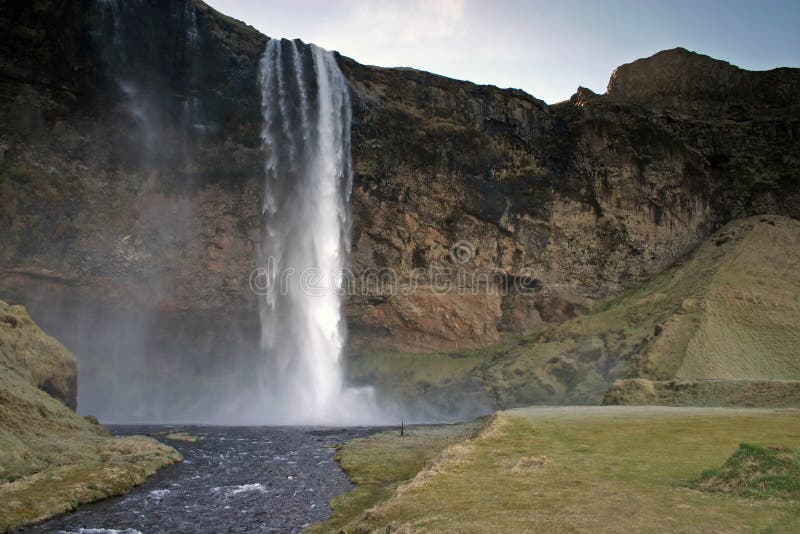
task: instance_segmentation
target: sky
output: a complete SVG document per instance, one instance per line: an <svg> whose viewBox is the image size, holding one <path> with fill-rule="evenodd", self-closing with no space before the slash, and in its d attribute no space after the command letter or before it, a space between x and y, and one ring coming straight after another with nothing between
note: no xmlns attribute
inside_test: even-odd
<svg viewBox="0 0 800 534"><path fill-rule="evenodd" d="M568 99L580 85L604 93L611 73L618 66L659 51L679 46L715 57L747 69L764 70L780 66L800 66L800 0L359 0L206 0L213 8L253 26L270 37L300 38L350 57L361 63L389 67L411 67L477 83L518 88L550 103Z"/></svg>

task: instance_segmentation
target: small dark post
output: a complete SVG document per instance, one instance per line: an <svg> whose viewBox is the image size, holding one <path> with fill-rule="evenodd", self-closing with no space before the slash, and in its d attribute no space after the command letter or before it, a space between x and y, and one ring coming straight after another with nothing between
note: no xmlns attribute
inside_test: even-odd
<svg viewBox="0 0 800 534"><path fill-rule="evenodd" d="M401 417L401 423L400 436L403 437L404 435L404 421Z"/></svg>

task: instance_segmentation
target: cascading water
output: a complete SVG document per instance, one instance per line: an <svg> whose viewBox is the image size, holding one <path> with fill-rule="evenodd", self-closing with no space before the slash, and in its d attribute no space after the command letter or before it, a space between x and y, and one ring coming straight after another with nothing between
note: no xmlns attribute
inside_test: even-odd
<svg viewBox="0 0 800 534"><path fill-rule="evenodd" d="M378 422L371 388L345 388L341 362L346 335L342 312L343 270L349 247L349 216L348 205L352 176L350 153L351 108L347 84L332 53L318 47L295 41L273 39L268 42L260 67L266 182L264 199L265 235L261 255L263 296L260 308L264 364L261 370L262 406L265 418L274 423L337 424Z"/></svg>

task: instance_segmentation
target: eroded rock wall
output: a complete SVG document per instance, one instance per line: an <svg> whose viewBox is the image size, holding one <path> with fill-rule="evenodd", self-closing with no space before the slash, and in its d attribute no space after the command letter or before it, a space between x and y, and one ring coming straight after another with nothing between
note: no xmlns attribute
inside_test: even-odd
<svg viewBox="0 0 800 534"><path fill-rule="evenodd" d="M761 212L800 216L798 189L799 71L791 68L756 74L679 48L619 68L612 77L607 96L581 89L569 102L548 106L524 93L456 81L412 70L368 68L343 58L355 94L354 157L356 165L354 249L353 260L357 270L391 267L405 280L433 264L452 270L457 267L499 270L513 290L493 295L416 292L413 297L374 294L351 300L350 321L363 335L354 342L396 349L443 350L488 344L503 330L529 331L543 322L557 322L583 311L591 301L658 272L691 250L712 230L731 219ZM451 246L467 241L476 257L463 266L451 258ZM526 292L513 291L519 281L530 282Z"/></svg>

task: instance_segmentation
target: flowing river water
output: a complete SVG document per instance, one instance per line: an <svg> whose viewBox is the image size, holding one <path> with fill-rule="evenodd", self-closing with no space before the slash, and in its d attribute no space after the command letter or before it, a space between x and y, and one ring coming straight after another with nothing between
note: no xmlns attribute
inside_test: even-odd
<svg viewBox="0 0 800 534"><path fill-rule="evenodd" d="M219 427L111 426L115 435L151 434L157 437L173 431L185 431L199 439L195 442L163 440L183 453L184 461L162 470L127 495L82 506L75 511L21 531L41 533L73 532L96 533L121 531L127 533L186 533L211 532L296 533L309 524L323 520L330 515L329 500L353 487L334 459L336 444L375 432L376 428Z"/></svg>

